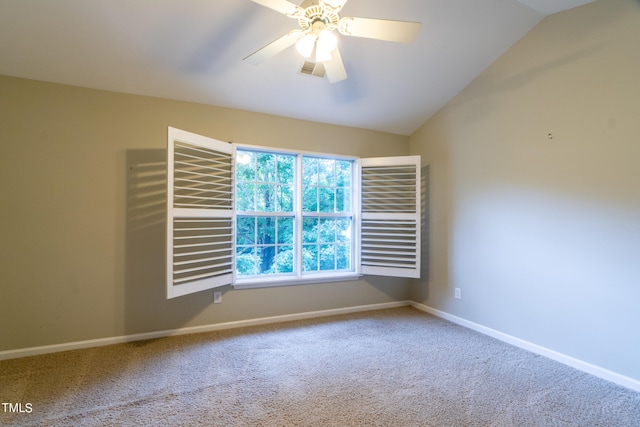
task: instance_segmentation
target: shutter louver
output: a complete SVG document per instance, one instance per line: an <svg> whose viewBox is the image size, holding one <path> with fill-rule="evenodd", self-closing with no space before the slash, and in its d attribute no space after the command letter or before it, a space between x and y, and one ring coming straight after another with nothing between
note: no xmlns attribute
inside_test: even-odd
<svg viewBox="0 0 640 427"><path fill-rule="evenodd" d="M231 144L169 127L168 149L167 210L167 299L233 283L233 249L233 148Z"/></svg>
<svg viewBox="0 0 640 427"><path fill-rule="evenodd" d="M360 253L361 273L366 274L418 278L420 274L420 156L415 156L366 159L361 159L361 225L360 232L361 242Z"/></svg>

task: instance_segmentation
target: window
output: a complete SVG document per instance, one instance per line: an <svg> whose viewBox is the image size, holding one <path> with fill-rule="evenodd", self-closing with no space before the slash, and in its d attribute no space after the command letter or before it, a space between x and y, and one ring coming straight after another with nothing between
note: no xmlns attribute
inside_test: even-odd
<svg viewBox="0 0 640 427"><path fill-rule="evenodd" d="M294 211L295 187L294 183L296 155L244 150L237 150L235 163L236 177L235 193L236 207L236 276L241 277L292 274L294 270L295 215Z"/></svg>
<svg viewBox="0 0 640 427"><path fill-rule="evenodd" d="M167 210L167 297L171 298L229 284L240 287L288 284L324 280L338 280L365 274L418 277L420 265L419 156L362 159L237 146L169 127L168 149Z"/></svg>
<svg viewBox="0 0 640 427"><path fill-rule="evenodd" d="M236 242L235 263L237 279L258 278L268 275L298 277L321 272L343 272L354 271L352 256L354 252L352 196L354 160L258 150L238 147L235 158Z"/></svg>
<svg viewBox="0 0 640 427"><path fill-rule="evenodd" d="M349 160L310 156L302 155L302 273L329 271L353 271L352 255L354 251L352 196L354 160Z"/></svg>

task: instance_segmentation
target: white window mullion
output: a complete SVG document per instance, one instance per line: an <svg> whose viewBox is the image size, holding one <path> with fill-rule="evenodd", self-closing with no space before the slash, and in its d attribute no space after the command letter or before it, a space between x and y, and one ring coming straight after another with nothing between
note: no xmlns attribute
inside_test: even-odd
<svg viewBox="0 0 640 427"><path fill-rule="evenodd" d="M295 231L294 240L294 274L299 277L302 273L302 255L303 233L303 219L304 217L302 212L303 206L303 190L302 155L296 155L294 174L295 178L294 183L294 215L295 213L294 226Z"/></svg>

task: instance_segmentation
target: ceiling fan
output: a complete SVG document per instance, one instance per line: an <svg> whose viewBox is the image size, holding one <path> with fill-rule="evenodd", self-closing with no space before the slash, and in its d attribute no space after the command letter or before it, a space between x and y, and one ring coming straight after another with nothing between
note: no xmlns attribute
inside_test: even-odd
<svg viewBox="0 0 640 427"><path fill-rule="evenodd" d="M251 0L254 2L277 11L293 19L297 19L300 28L293 30L243 59L253 64L258 64L295 44L298 51L302 56L309 59L303 66L303 71L310 64L321 67L320 75L325 74L330 82L334 83L346 79L347 75L337 44L337 39L334 33L335 29L343 35L406 43L414 41L421 27L421 23L416 22L350 17L340 17L339 13L348 0L306 0L299 6L286 0Z"/></svg>

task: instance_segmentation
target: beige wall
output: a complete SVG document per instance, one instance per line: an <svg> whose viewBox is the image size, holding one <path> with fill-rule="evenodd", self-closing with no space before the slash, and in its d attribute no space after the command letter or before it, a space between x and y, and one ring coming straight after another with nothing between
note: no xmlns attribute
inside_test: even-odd
<svg viewBox="0 0 640 427"><path fill-rule="evenodd" d="M409 137L288 119L190 103L112 93L0 76L0 193L3 199L0 214L0 351L285 314L403 300L408 297L407 281L370 277L360 281L239 291L224 288L223 304L212 305L213 292L203 292L169 301L165 300L165 211L164 176L168 125L223 140L252 144L363 156L407 155L409 148Z"/></svg>
<svg viewBox="0 0 640 427"><path fill-rule="evenodd" d="M627 376L640 380L640 193L640 2L633 0L603 0L546 18L411 137L411 154L421 154L430 171L430 279L414 283L411 290L412 299L463 318ZM455 287L461 288L462 300L453 299Z"/></svg>

